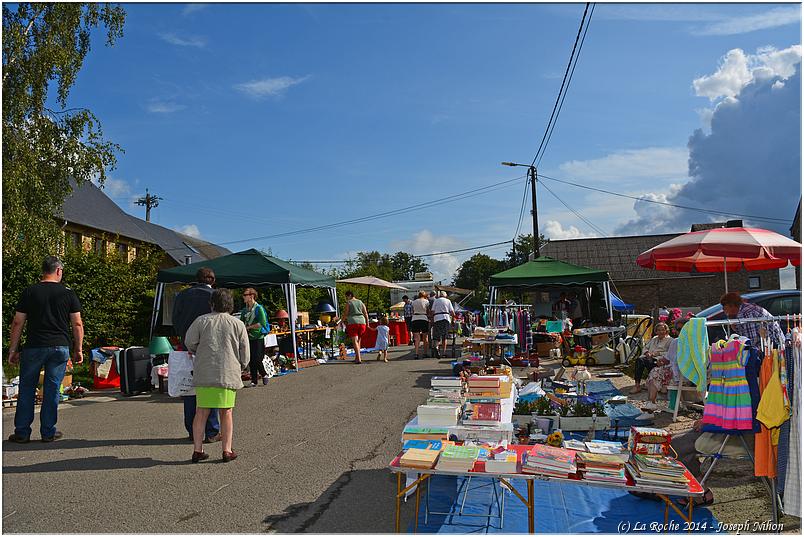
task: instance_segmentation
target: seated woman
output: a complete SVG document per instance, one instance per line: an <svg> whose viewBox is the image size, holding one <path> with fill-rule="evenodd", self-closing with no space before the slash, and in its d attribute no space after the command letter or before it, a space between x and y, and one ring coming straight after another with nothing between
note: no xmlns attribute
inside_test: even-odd
<svg viewBox="0 0 804 537"><path fill-rule="evenodd" d="M670 343L671 339L668 335L668 327L666 323L661 322L656 324L654 331L656 335L647 343L642 353L635 361L634 378L636 383L631 393L637 393L641 391L641 381L644 374L651 371L659 359L665 359ZM669 361L665 360L668 365Z"/></svg>

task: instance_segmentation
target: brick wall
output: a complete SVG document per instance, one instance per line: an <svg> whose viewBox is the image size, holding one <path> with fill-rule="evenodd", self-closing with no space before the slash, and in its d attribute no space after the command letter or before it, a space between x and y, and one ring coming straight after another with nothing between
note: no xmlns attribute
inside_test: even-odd
<svg viewBox="0 0 804 537"><path fill-rule="evenodd" d="M725 291L723 274L708 274L682 278L646 280L614 281L616 288L620 293L620 297L627 303L634 304L637 313L649 313L661 306L676 307L697 307L703 309L719 302L720 298ZM728 278L729 290L744 293L763 290L780 289L778 270L763 271L730 273ZM758 276L761 284L759 288L749 289L749 278L753 276Z"/></svg>

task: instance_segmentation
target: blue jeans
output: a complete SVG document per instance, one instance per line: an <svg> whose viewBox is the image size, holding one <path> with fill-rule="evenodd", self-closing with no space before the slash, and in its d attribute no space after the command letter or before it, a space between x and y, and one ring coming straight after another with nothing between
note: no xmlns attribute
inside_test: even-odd
<svg viewBox="0 0 804 537"><path fill-rule="evenodd" d="M182 397L184 404L184 423L189 435L193 435L192 426L196 411L196 396L184 396ZM217 409L212 409L207 420L205 430L205 436L208 438L219 434L220 430L219 418Z"/></svg>
<svg viewBox="0 0 804 537"><path fill-rule="evenodd" d="M30 438L32 431L31 426L34 419L35 394L40 372L44 367L43 398L40 415L40 433L43 438L50 438L55 436L61 384L65 375L66 365L69 359L69 348L65 346L25 348L21 351L19 379L19 391L14 423L15 427L15 434L21 437Z"/></svg>

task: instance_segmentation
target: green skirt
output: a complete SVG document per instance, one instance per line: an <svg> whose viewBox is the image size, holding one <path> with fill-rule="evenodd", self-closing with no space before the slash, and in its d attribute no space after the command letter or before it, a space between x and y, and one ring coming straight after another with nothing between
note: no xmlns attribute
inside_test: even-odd
<svg viewBox="0 0 804 537"><path fill-rule="evenodd" d="M219 409L222 408L232 408L235 406L236 390L227 388L217 387L196 387L196 407L201 408Z"/></svg>

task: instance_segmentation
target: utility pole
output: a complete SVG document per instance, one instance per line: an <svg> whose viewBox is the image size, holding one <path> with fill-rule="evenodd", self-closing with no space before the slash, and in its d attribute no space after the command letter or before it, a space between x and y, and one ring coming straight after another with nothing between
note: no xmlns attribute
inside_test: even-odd
<svg viewBox="0 0 804 537"><path fill-rule="evenodd" d="M534 259L538 259L540 256L538 244L539 240L537 209L536 188L537 175L535 166L531 165L529 168L529 172L531 176L532 209L533 237L533 245Z"/></svg>
<svg viewBox="0 0 804 537"><path fill-rule="evenodd" d="M137 205L146 206L146 222L150 222L150 208L159 206L159 200L163 199L160 197L150 195L146 187L146 196L143 198L139 198L136 202Z"/></svg>

